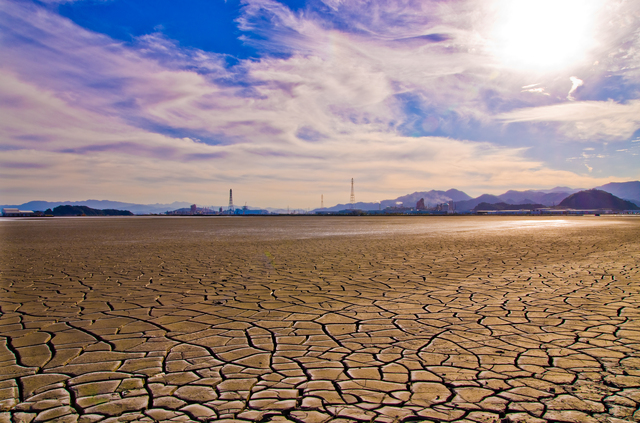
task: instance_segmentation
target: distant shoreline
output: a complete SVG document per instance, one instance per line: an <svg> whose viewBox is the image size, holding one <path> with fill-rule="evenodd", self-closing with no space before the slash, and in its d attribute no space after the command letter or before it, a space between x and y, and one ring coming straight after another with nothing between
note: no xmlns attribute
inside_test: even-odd
<svg viewBox="0 0 640 423"><path fill-rule="evenodd" d="M640 217L640 213L594 213L542 214L505 214L495 213L489 214L479 213L457 214L365 214L361 215L355 214L288 214L248 215L151 215L113 216L33 216L0 216L0 220L39 220L64 219L129 218L127 219L136 218L275 218L279 217L300 218L308 217L327 218L352 218L361 217L378 218L391 217L414 218L427 218L446 217L450 218L461 217L523 217L530 218L534 217L538 218L567 217Z"/></svg>

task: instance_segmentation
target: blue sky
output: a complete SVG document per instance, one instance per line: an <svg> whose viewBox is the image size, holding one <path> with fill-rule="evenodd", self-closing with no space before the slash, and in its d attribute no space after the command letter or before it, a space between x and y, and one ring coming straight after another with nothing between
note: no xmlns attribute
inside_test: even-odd
<svg viewBox="0 0 640 423"><path fill-rule="evenodd" d="M321 193L327 205L348 202L351 177L355 178L357 201L378 201L416 191L456 188L473 195L504 192L508 189L544 189L556 186L591 187L613 181L640 180L640 6L637 2L592 0L453 1L231 0L59 0L23 1L0 0L0 204L37 200L78 200L93 198L147 203L189 201L205 205L225 205L229 188L233 188L237 203L268 207L318 208Z"/></svg>

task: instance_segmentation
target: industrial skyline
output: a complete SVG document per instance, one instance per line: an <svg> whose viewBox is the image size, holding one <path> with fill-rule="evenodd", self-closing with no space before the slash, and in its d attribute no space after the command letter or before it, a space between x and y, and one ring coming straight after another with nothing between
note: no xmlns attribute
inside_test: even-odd
<svg viewBox="0 0 640 423"><path fill-rule="evenodd" d="M352 179L351 199L346 203L324 207L324 194L321 194L320 210L313 207L301 208L290 208L256 207L256 202L249 206L247 200L241 208L234 207L233 189L229 189L229 201L227 207L177 202L170 204L135 204L104 200L91 200L71 202L67 201L59 202L33 201L18 205L0 205L9 214L16 214L15 210L27 210L43 212L62 206L66 207L64 213L80 213L83 207L100 211L110 212L116 210L126 210L135 214L151 214L194 215L264 214L273 213L280 214L285 213L302 214L317 210L326 212L349 211L385 211L385 213L401 213L406 211L467 212L481 205L488 210L512 210L508 207L551 207L561 202L570 195L580 192L599 191L605 205L614 200L606 195L612 195L623 201L627 201L631 204L640 205L640 181L630 181L622 183L613 183L585 190L579 188L557 187L551 190L534 190L520 191L510 190L498 196L486 194L474 198L459 190L453 189L445 191L432 190L403 195L394 199L371 202L355 202L355 184ZM588 194L589 198L595 194Z"/></svg>

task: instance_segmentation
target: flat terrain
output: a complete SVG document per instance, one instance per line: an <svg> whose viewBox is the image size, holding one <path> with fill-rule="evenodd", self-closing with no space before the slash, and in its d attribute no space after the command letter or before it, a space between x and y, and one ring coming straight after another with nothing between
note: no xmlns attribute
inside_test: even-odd
<svg viewBox="0 0 640 423"><path fill-rule="evenodd" d="M189 421L224 420L322 422L326 421L609 422L640 421L640 218L602 217L559 218L487 217L94 218L1 220L0 225L0 422L54 421L58 422Z"/></svg>

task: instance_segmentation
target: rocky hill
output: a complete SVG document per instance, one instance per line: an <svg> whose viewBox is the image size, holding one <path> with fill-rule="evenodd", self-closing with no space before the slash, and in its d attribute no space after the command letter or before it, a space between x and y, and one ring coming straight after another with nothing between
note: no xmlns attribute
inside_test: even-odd
<svg viewBox="0 0 640 423"><path fill-rule="evenodd" d="M591 189L572 194L563 200L559 205L559 207L578 209L601 209L624 210L640 210L640 208L630 201L627 201L615 196L612 194L602 190L595 189Z"/></svg>

